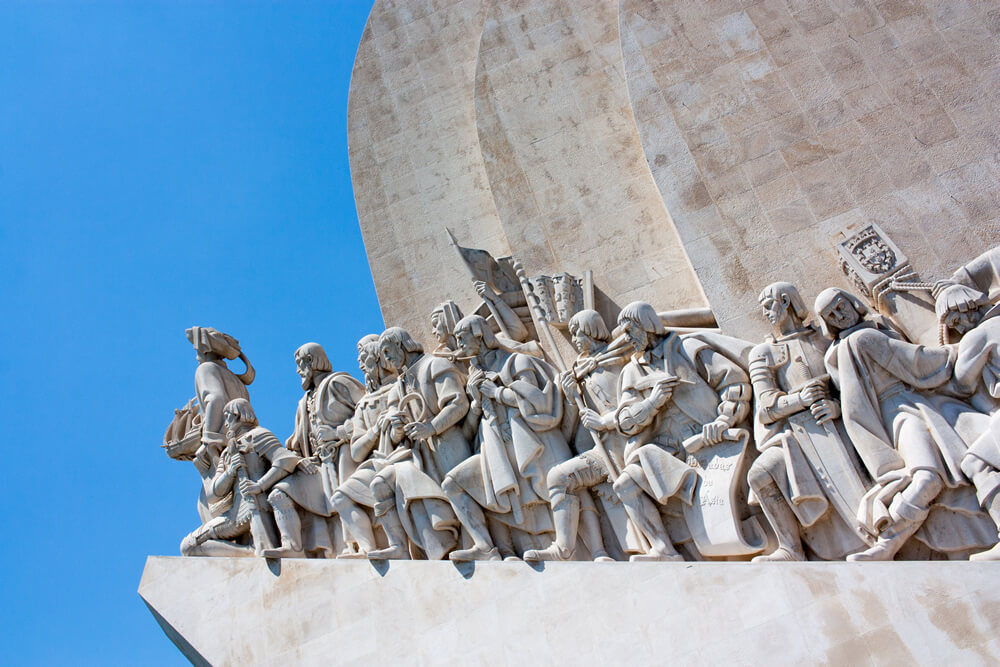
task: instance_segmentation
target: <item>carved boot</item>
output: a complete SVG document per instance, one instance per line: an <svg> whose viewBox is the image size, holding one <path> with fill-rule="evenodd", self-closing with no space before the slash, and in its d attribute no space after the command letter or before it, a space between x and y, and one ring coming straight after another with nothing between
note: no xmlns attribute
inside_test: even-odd
<svg viewBox="0 0 1000 667"><path fill-rule="evenodd" d="M579 515L579 533L583 542L591 553L591 557L594 562L614 562L613 558L609 556L605 548L598 511L593 499L588 490L583 490L577 493L581 501L581 509Z"/></svg>
<svg viewBox="0 0 1000 667"><path fill-rule="evenodd" d="M389 543L387 548L370 551L367 555L370 560L409 560L410 556L407 547L407 537L396 510L391 509L377 519L385 532Z"/></svg>
<svg viewBox="0 0 1000 667"><path fill-rule="evenodd" d="M641 554L633 554L630 558L631 562L654 561L684 561L683 557L674 548L655 504L637 487L631 484L625 489L617 481L614 488L621 498L629 517L650 542L651 548L648 552Z"/></svg>
<svg viewBox="0 0 1000 667"><path fill-rule="evenodd" d="M1000 541L991 548L982 552L971 555L969 560L978 561L993 561L1000 560ZM988 505L987 510L996 525L1000 528L1000 493L996 493L991 499Z"/></svg>
<svg viewBox="0 0 1000 667"><path fill-rule="evenodd" d="M274 488L268 496L268 500L273 509L274 516L281 541L280 547L262 550L261 555L266 558L281 558L303 556L301 540L301 521L293 501L282 491Z"/></svg>
<svg viewBox="0 0 1000 667"><path fill-rule="evenodd" d="M797 519L778 488L773 483L756 492L764 513L776 535L779 546L770 554L753 557L752 562L771 562L806 561L802 546Z"/></svg>
<svg viewBox="0 0 1000 667"><path fill-rule="evenodd" d="M921 508L906 501L900 494L893 501L890 506L890 515L893 520L892 524L879 535L875 545L861 552L847 556L846 560L851 562L884 561L892 560L908 539L919 529L929 512L928 508Z"/></svg>
<svg viewBox="0 0 1000 667"><path fill-rule="evenodd" d="M552 514L556 537L551 545L543 549L533 549L525 552L523 557L525 561L561 561L568 560L571 556L576 538L580 511L580 500L574 494L562 494L552 505Z"/></svg>
<svg viewBox="0 0 1000 667"><path fill-rule="evenodd" d="M362 509L342 492L336 491L332 497L332 502L340 517L344 528L345 542L350 536L358 544L359 550L347 549L339 554L337 558L352 559L366 559L369 551L376 549L376 545L372 526L366 511Z"/></svg>
<svg viewBox="0 0 1000 667"><path fill-rule="evenodd" d="M450 477L446 476L442 486L451 503L456 515L474 544L471 548L452 551L449 555L449 559L453 561L502 560L499 550L494 545L487 527L485 515L481 509L470 496L461 489Z"/></svg>

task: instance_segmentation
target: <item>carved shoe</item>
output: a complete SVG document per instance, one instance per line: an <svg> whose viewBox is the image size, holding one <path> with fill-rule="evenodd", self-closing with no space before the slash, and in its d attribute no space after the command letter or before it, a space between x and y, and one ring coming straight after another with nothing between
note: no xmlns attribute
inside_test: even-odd
<svg viewBox="0 0 1000 667"><path fill-rule="evenodd" d="M780 546L770 554L755 556L751 562L791 562L806 561L804 555L787 548Z"/></svg>
<svg viewBox="0 0 1000 667"><path fill-rule="evenodd" d="M569 559L570 555L569 551L554 542L549 547L542 549L536 549L525 551L523 557L525 561L564 561Z"/></svg>
<svg viewBox="0 0 1000 667"><path fill-rule="evenodd" d="M401 545L395 545L383 549L373 550L366 555L369 560L410 560L410 555L407 549Z"/></svg>
<svg viewBox="0 0 1000 667"><path fill-rule="evenodd" d="M643 554L633 554L630 558L630 562L658 561L663 562L684 562L683 556L676 552L662 552L653 550Z"/></svg>
<svg viewBox="0 0 1000 667"><path fill-rule="evenodd" d="M453 551L449 555L449 559L453 561L480 561L485 560L494 561L498 561L502 560L499 550L495 547L489 550L483 550L478 547L474 546L472 548Z"/></svg>
<svg viewBox="0 0 1000 667"><path fill-rule="evenodd" d="M853 554L847 556L846 561L853 562L885 561L892 560L895 552L886 541L879 540L875 545L863 551Z"/></svg>
<svg viewBox="0 0 1000 667"><path fill-rule="evenodd" d="M261 555L265 558L289 558L300 557L303 555L301 550L295 549L293 546L283 542L280 547L268 549L261 549Z"/></svg>
<svg viewBox="0 0 1000 667"><path fill-rule="evenodd" d="M989 550L970 555L970 561L995 561L1000 560L1000 542Z"/></svg>

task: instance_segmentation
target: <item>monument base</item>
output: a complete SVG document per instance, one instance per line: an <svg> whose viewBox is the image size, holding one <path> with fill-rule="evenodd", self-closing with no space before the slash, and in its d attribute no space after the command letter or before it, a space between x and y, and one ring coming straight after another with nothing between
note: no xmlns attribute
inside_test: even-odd
<svg viewBox="0 0 1000 667"><path fill-rule="evenodd" d="M149 557L138 591L170 638L193 663L218 665L339 664L519 665L528 664L818 664L997 664L1000 660L1000 564L961 562L825 563L550 563L535 568L523 562L489 562L457 566L449 562L318 560Z"/></svg>

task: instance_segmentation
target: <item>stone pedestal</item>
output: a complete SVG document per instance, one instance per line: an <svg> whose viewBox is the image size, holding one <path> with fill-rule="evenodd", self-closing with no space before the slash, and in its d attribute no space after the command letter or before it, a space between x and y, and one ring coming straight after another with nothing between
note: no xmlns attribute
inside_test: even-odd
<svg viewBox="0 0 1000 667"><path fill-rule="evenodd" d="M448 562L391 562L149 557L138 591L168 635L195 664L235 665L334 664L524 665L693 664L986 665L1000 662L1000 566L986 563L944 562L753 564L745 563L549 563L536 569L522 562L455 565Z"/></svg>

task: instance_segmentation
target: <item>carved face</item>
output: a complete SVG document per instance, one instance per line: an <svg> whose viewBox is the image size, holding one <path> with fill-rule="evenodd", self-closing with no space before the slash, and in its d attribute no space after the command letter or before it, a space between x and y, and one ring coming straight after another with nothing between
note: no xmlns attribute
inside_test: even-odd
<svg viewBox="0 0 1000 667"><path fill-rule="evenodd" d="M823 319L832 329L840 331L848 329L858 324L861 318L851 302L843 295L839 295L819 314Z"/></svg>
<svg viewBox="0 0 1000 667"><path fill-rule="evenodd" d="M431 314L431 325L434 336L440 343L445 344L447 341L449 334L444 315L441 311L436 311Z"/></svg>
<svg viewBox="0 0 1000 667"><path fill-rule="evenodd" d="M627 319L623 322L625 334L632 345L636 352L640 353L645 351L649 343L649 338L648 334L639 323Z"/></svg>
<svg viewBox="0 0 1000 667"><path fill-rule="evenodd" d="M359 367L365 377L366 385L369 391L373 391L378 388L379 380L379 359L377 354L372 347L366 345L359 350L358 357L358 361Z"/></svg>
<svg viewBox="0 0 1000 667"><path fill-rule="evenodd" d="M775 327L780 327L789 318L787 305L783 300L766 297L760 303L764 317Z"/></svg>
<svg viewBox="0 0 1000 667"><path fill-rule="evenodd" d="M297 372L302 380L302 385L303 389L308 389L312 384L313 371L312 364L312 356L307 354L305 355L297 355L296 358Z"/></svg>
<svg viewBox="0 0 1000 667"><path fill-rule="evenodd" d="M406 363L405 353L399 344L391 340L386 339L379 342L379 347L380 355L390 369L397 371L400 370Z"/></svg>
<svg viewBox="0 0 1000 667"><path fill-rule="evenodd" d="M478 356L482 347L482 341L470 329L464 329L456 332L456 340L461 352L464 356L473 357Z"/></svg>
<svg viewBox="0 0 1000 667"><path fill-rule="evenodd" d="M239 427L239 420L238 415L228 410L224 412L223 428L228 438L232 438L237 436Z"/></svg>
<svg viewBox="0 0 1000 667"><path fill-rule="evenodd" d="M579 354L585 356L589 356L594 343L593 339L584 333L577 327L573 327L571 331L571 341L574 347Z"/></svg>

